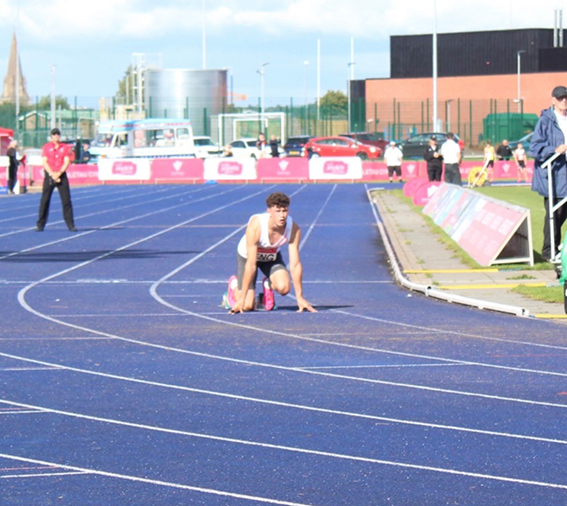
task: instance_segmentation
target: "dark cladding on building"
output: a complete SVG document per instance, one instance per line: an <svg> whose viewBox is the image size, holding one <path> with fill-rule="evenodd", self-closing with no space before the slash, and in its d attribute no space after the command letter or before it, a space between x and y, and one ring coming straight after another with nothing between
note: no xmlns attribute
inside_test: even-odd
<svg viewBox="0 0 567 506"><path fill-rule="evenodd" d="M521 73L558 72L567 71L567 47L554 47L556 37L553 29L521 29L513 30L437 34L437 47L438 77L447 77L482 75L498 75L513 74L517 72L517 55L521 50ZM391 51L390 76L393 79L404 78L423 78L432 76L432 34L390 37Z"/></svg>

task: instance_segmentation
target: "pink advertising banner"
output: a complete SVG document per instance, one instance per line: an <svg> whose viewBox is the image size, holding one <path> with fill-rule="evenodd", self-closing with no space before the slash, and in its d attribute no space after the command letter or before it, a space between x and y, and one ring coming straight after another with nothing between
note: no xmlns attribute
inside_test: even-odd
<svg viewBox="0 0 567 506"><path fill-rule="evenodd" d="M387 165L383 162L363 162L362 167L362 180L386 181L389 179ZM418 161L402 162L402 180L407 181L420 177L422 171L421 162Z"/></svg>
<svg viewBox="0 0 567 506"><path fill-rule="evenodd" d="M99 184L99 170L97 164L71 164L66 171L71 184ZM44 178L43 166L28 164L26 168L20 167L18 171L18 177L21 182L22 171L27 178L28 173L35 186L41 185Z"/></svg>
<svg viewBox="0 0 567 506"><path fill-rule="evenodd" d="M436 182L427 182L426 184L420 185L414 193L412 199L414 205L418 206L422 206L426 205L437 191L442 183Z"/></svg>
<svg viewBox="0 0 567 506"><path fill-rule="evenodd" d="M428 179L424 177L420 177L409 180L403 187L403 192L406 197L412 197L418 189L420 187L423 185L428 184Z"/></svg>
<svg viewBox="0 0 567 506"><path fill-rule="evenodd" d="M204 164L202 159L190 158L157 158L152 161L151 168L152 180L172 182L179 181L195 180L202 181L204 178Z"/></svg>
<svg viewBox="0 0 567 506"><path fill-rule="evenodd" d="M520 175L515 162L513 160L509 161L497 161L494 163L493 176L494 180L508 180L519 181L518 177ZM483 164L482 160L477 161L465 161L461 163L460 170L463 181L467 181L469 173L474 167L482 168ZM528 177L528 181L531 181L533 173L533 160L528 160L526 163L526 169ZM522 176L521 180L524 180Z"/></svg>
<svg viewBox="0 0 567 506"><path fill-rule="evenodd" d="M463 249L482 266L488 266L497 263L528 262L533 265L533 257L529 210L500 201L486 197L474 191L443 183L424 207L423 212L428 215ZM506 248L510 242L510 247Z"/></svg>
<svg viewBox="0 0 567 506"><path fill-rule="evenodd" d="M307 158L295 157L287 157L285 158L261 158L257 163L257 176L260 181L272 179L309 180L309 161Z"/></svg>

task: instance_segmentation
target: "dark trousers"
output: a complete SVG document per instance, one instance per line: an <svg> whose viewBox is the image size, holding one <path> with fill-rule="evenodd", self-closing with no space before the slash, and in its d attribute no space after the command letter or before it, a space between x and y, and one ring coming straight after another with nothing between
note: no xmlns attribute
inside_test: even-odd
<svg viewBox="0 0 567 506"><path fill-rule="evenodd" d="M554 212L554 229L555 251L551 253L550 234L550 226L549 201L549 197L544 197L545 214L544 229L544 240L542 250L542 257L545 259L549 259L555 256L558 251L558 247L561 243L561 228L567 219L567 203L563 205ZM554 205L563 199L557 197L552 200Z"/></svg>
<svg viewBox="0 0 567 506"><path fill-rule="evenodd" d="M462 182L461 175L459 169L459 164L445 164L445 174L444 178L446 183L448 183L457 185L462 186Z"/></svg>
<svg viewBox="0 0 567 506"><path fill-rule="evenodd" d="M430 182L436 181L441 182L442 168L441 166L432 166L428 165L427 168L428 178Z"/></svg>
<svg viewBox="0 0 567 506"><path fill-rule="evenodd" d="M14 188L16 182L18 166L14 166L10 164L8 172L8 191L12 192Z"/></svg>
<svg viewBox="0 0 567 506"><path fill-rule="evenodd" d="M53 181L46 173L44 176L43 187L39 210L39 214L37 224L38 227L43 228L47 222L48 219L50 203L52 194L55 188L58 189L63 209L63 216L67 227L74 227L74 219L68 179L67 174L63 173L60 183L56 184Z"/></svg>

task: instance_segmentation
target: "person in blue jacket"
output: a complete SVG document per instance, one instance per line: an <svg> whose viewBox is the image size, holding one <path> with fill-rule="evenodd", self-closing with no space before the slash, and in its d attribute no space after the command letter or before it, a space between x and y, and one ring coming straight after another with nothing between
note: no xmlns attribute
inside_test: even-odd
<svg viewBox="0 0 567 506"><path fill-rule="evenodd" d="M546 215L544 223L544 240L541 255L546 260L553 260L558 254L558 247L561 243L561 227L567 219L567 204L563 205L554 212L554 239L555 251L551 251L549 203L550 196L554 205L567 196L567 162L565 154L567 150L567 86L556 86L552 92L552 105L549 109L543 110L535 128L533 136L530 142L529 155L534 158L534 172L532 182L532 190L543 196ZM548 176L548 170L541 165L556 153L561 153L552 163L552 196L549 195Z"/></svg>

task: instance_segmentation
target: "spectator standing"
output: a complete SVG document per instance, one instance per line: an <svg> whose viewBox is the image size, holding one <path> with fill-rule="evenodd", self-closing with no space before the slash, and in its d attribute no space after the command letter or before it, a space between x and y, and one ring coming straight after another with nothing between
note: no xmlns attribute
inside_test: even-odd
<svg viewBox="0 0 567 506"><path fill-rule="evenodd" d="M462 180L459 168L462 157L461 149L458 143L454 141L454 133L447 133L447 140L441 147L440 152L444 161L445 173L444 178L446 183L454 184L462 187Z"/></svg>
<svg viewBox="0 0 567 506"><path fill-rule="evenodd" d="M263 133L260 133L258 139L256 143L256 146L259 152L259 157L262 158L266 156L267 144L265 136Z"/></svg>
<svg viewBox="0 0 567 506"><path fill-rule="evenodd" d="M391 141L386 149L384 153L384 159L386 163L388 171L389 181L391 184L393 181L393 175L395 174L397 178L398 182L403 182L402 177L401 164L402 166L403 155L402 151L397 147L395 142Z"/></svg>
<svg viewBox="0 0 567 506"><path fill-rule="evenodd" d="M438 147L436 136L432 136L429 141L429 145L426 149L424 154L424 158L427 162L427 168L428 178L430 182L437 181L441 181L442 170L443 166L443 159L439 151L439 145Z"/></svg>
<svg viewBox="0 0 567 506"><path fill-rule="evenodd" d="M274 157L279 157L279 143L275 135L271 135L269 145L271 152L271 156Z"/></svg>
<svg viewBox="0 0 567 506"><path fill-rule="evenodd" d="M8 182L7 188L8 194L13 195L15 186L17 181L17 172L19 164L18 155L17 153L18 143L16 140L12 140L8 146L7 155L9 159L8 174L7 182Z"/></svg>
<svg viewBox="0 0 567 506"><path fill-rule="evenodd" d="M497 147L496 154L499 160L506 160L506 161L511 159L513 155L512 151L508 143L507 139L503 140L501 145Z"/></svg>
<svg viewBox="0 0 567 506"><path fill-rule="evenodd" d="M86 164L90 162L91 157L90 152L90 143L87 141L83 141L81 145L81 150L80 163Z"/></svg>
<svg viewBox="0 0 567 506"><path fill-rule="evenodd" d="M495 156L495 151L492 145L490 140L487 140L484 150L484 166L487 171L489 183L493 183L493 172Z"/></svg>
<svg viewBox="0 0 567 506"><path fill-rule="evenodd" d="M51 130L51 141L44 145L42 151L42 160L44 171L44 177L42 193L36 230L40 232L43 231L48 219L51 196L56 186L62 202L64 220L69 230L73 232L77 231L74 224L73 210L68 179L66 171L70 163L70 155L68 146L60 142L60 131L57 127Z"/></svg>
<svg viewBox="0 0 567 506"><path fill-rule="evenodd" d="M527 172L526 165L526 153L522 143L518 143L517 148L514 152L514 159L516 163L517 169L517 182L521 182L523 176L524 182L528 182Z"/></svg>
<svg viewBox="0 0 567 506"><path fill-rule="evenodd" d="M567 163L565 154L567 150L567 86L557 86L552 90L551 107L542 111L541 115L536 125L530 144L529 153L534 159L534 172L532 182L532 190L544 197L545 216L544 227L544 240L541 255L546 260L552 260L556 257L561 240L561 227L567 219L567 205L563 205L554 212L554 230L550 231L550 223L549 204L555 205L567 195ZM551 167L552 181L552 195L549 195L548 184L548 168L541 168L545 161L556 153L560 154L552 163ZM551 233L553 232L555 251L551 251Z"/></svg>

